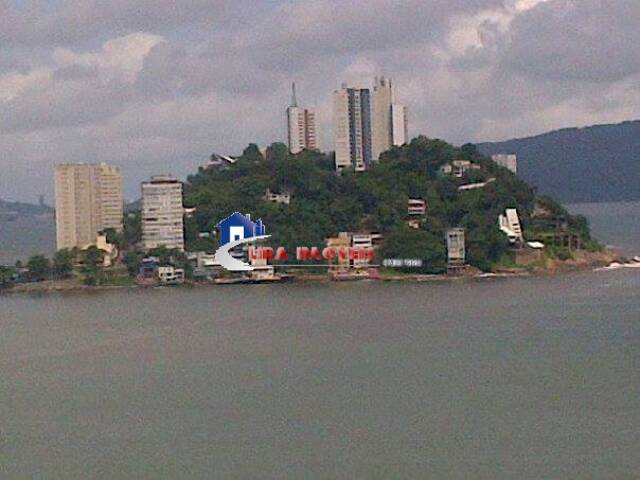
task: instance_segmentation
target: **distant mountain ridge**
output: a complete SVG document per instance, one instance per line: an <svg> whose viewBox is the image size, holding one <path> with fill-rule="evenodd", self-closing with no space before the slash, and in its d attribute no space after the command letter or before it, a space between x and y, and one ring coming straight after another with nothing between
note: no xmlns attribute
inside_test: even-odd
<svg viewBox="0 0 640 480"><path fill-rule="evenodd" d="M518 157L518 173L524 180L538 188L540 192L547 193L566 203L640 200L640 121L629 121L618 124L599 125L581 128L570 128L558 130L536 136L493 143L482 143L477 145L478 149L486 155L498 153L516 153Z"/></svg>
<svg viewBox="0 0 640 480"><path fill-rule="evenodd" d="M0 199L0 215L9 216L26 216L52 214L54 212L53 208L47 205L42 205L19 202L11 202Z"/></svg>

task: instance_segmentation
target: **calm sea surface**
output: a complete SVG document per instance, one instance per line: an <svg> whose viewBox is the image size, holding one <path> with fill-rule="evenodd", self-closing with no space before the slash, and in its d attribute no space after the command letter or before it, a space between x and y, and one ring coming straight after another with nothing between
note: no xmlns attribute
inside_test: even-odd
<svg viewBox="0 0 640 480"><path fill-rule="evenodd" d="M640 272L629 269L541 278L465 280L422 284L345 283L238 286L185 289L134 290L33 296L0 295L0 479L228 478L439 478L525 479L586 478L629 479L640 477Z"/></svg>
<svg viewBox="0 0 640 480"><path fill-rule="evenodd" d="M55 220L52 214L51 216L23 217L10 221L4 218L0 218L0 264L8 264L12 265L18 260L24 261L30 256L36 254L44 254L50 258L55 251Z"/></svg>
<svg viewBox="0 0 640 480"><path fill-rule="evenodd" d="M617 249L627 255L640 255L640 202L618 202L616 203L601 203L573 204L567 206L571 213L585 215L590 221L593 235L604 244Z"/></svg>

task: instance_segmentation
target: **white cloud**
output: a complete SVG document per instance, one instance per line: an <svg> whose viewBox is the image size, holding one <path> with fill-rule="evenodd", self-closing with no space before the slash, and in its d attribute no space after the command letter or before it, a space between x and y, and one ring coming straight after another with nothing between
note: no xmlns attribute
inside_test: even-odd
<svg viewBox="0 0 640 480"><path fill-rule="evenodd" d="M47 68L39 68L25 73L13 72L0 76L0 102L7 102L12 100L20 95L27 90L46 83L51 79L52 71Z"/></svg>
<svg viewBox="0 0 640 480"><path fill-rule="evenodd" d="M164 40L162 36L145 33L136 33L106 41L98 51L86 53L78 53L66 48L56 48L53 53L53 60L59 67L79 66L97 69L99 76L105 81L119 79L131 83L135 80L142 69L145 58L152 48Z"/></svg>

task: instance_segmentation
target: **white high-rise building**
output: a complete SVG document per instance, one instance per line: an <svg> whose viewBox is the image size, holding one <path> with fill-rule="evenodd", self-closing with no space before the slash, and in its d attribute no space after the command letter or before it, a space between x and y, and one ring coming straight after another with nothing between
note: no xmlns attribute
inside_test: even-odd
<svg viewBox="0 0 640 480"><path fill-rule="evenodd" d="M334 91L333 98L333 103L335 146L335 166L338 171L348 167L352 164L351 160L350 139L350 130L349 99L347 89L343 87L339 90Z"/></svg>
<svg viewBox="0 0 640 480"><path fill-rule="evenodd" d="M318 121L316 109L312 107L302 108L297 105L295 82L292 85L292 103L287 109L288 138L289 150L292 154L296 154L306 149L312 150L319 149L319 140Z"/></svg>
<svg viewBox="0 0 640 480"><path fill-rule="evenodd" d="M182 183L174 177L167 175L165 176L153 176L150 181L142 182L142 240L143 248L147 250L164 246L169 249L177 249L184 252L184 230L183 223L184 211L182 195Z"/></svg>
<svg viewBox="0 0 640 480"><path fill-rule="evenodd" d="M513 154L495 154L491 156L491 157L494 162L501 166L505 167L511 171L515 174L517 173L517 155Z"/></svg>
<svg viewBox="0 0 640 480"><path fill-rule="evenodd" d="M381 153L389 149L392 143L392 122L391 109L393 98L391 80L376 77L374 83L372 105L372 152L374 160L378 160Z"/></svg>
<svg viewBox="0 0 640 480"><path fill-rule="evenodd" d="M378 160L381 154L393 146L400 146L408 142L408 122L407 109L404 105L394 104L393 100L394 94L391 79L387 79L383 77L375 77L372 102L373 107L372 122L372 151L373 161Z"/></svg>
<svg viewBox="0 0 640 480"><path fill-rule="evenodd" d="M105 164L101 164L96 167L99 173L98 192L101 207L102 221L102 229L113 229L120 232L123 228L123 209L124 203L121 172L118 167Z"/></svg>
<svg viewBox="0 0 640 480"><path fill-rule="evenodd" d="M391 142L392 146L401 146L409 142L408 131L408 110L406 106L395 104L391 104L392 141Z"/></svg>
<svg viewBox="0 0 640 480"><path fill-rule="evenodd" d="M62 164L55 167L56 234L57 249L78 247L83 248L91 244L95 243L99 232L112 228L117 231L121 231L123 227L123 201L122 178L119 167L103 164Z"/></svg>
<svg viewBox="0 0 640 480"><path fill-rule="evenodd" d="M372 137L370 93L369 89L362 89L350 88L343 84L341 89L334 91L334 120L335 142L335 164L338 171L351 166L357 171L365 171L372 161Z"/></svg>

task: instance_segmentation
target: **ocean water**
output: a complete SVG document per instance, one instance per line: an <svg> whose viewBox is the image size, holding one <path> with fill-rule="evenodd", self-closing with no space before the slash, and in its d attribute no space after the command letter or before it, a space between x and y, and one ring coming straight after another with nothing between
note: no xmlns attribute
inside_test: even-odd
<svg viewBox="0 0 640 480"><path fill-rule="evenodd" d="M581 478L632 479L640 476L640 269L630 269L532 278L466 280L426 283L383 283L375 282L234 286L0 296L0 479L44 478L51 479L299 478L322 479L430 478L531 479Z"/></svg>
<svg viewBox="0 0 640 480"><path fill-rule="evenodd" d="M30 256L36 254L44 254L50 258L55 251L55 220L53 216L32 216L30 217L22 217L10 222L4 218L0 218L0 264L9 264L13 265L17 260L26 260Z"/></svg>
<svg viewBox="0 0 640 480"><path fill-rule="evenodd" d="M619 250L626 255L640 255L640 202L597 203L573 204L567 206L571 213L584 215L589 219L593 236L609 247Z"/></svg>

